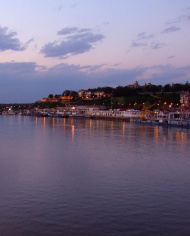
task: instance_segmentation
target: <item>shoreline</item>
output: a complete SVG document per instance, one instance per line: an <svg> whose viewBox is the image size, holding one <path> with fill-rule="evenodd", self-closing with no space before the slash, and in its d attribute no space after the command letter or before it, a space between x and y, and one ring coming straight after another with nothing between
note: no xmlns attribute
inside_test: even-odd
<svg viewBox="0 0 190 236"><path fill-rule="evenodd" d="M119 116L105 116L87 115L60 115L36 114L18 114L14 113L16 114L2 114L0 115L7 116L26 116L30 117L55 118L62 118L60 119L66 118L66 119L70 118L74 118L79 119L77 118L84 119L100 120L115 121L132 122L137 124L144 125L149 125L166 127L170 127L183 128L190 129L190 125L189 122L184 123L183 121L178 120L178 123L172 123L162 122L150 121L152 120L145 121L135 118Z"/></svg>

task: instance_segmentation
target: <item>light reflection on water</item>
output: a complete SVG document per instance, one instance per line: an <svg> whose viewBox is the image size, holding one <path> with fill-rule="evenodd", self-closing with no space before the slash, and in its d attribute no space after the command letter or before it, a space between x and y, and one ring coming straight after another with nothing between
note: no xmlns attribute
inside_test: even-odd
<svg viewBox="0 0 190 236"><path fill-rule="evenodd" d="M190 150L189 142L190 130L183 129L141 125L125 122L118 122L99 120L69 118L69 119L55 118L0 116L0 148L1 152L0 159L0 232L4 235L142 235L190 235L190 202L189 198L190 192L190 158L189 154Z"/></svg>

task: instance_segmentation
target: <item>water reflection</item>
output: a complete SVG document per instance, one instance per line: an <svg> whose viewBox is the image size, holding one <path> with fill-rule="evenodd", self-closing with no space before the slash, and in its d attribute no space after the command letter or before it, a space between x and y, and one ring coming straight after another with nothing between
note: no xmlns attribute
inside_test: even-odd
<svg viewBox="0 0 190 236"><path fill-rule="evenodd" d="M158 140L159 136L159 128L160 127L156 126L154 128L154 137L155 141Z"/></svg>
<svg viewBox="0 0 190 236"><path fill-rule="evenodd" d="M123 122L123 139L125 135L125 122Z"/></svg>
<svg viewBox="0 0 190 236"><path fill-rule="evenodd" d="M190 138L190 130L153 126L145 126L132 123L100 120L30 117L0 117L0 148L1 152L0 159L0 209L0 232L5 235L118 235L122 231L121 235L162 235L166 232L170 235L186 235L190 232L189 215L190 209L189 190L190 174L190 160L189 156L190 148L189 142Z"/></svg>
<svg viewBox="0 0 190 236"><path fill-rule="evenodd" d="M73 124L72 127L72 141L74 141L75 128Z"/></svg>
<svg viewBox="0 0 190 236"><path fill-rule="evenodd" d="M163 146L167 145L166 144L167 138L164 134L163 139Z"/></svg>
<svg viewBox="0 0 190 236"><path fill-rule="evenodd" d="M53 131L55 127L55 118L54 117L52 118L53 124Z"/></svg>
<svg viewBox="0 0 190 236"><path fill-rule="evenodd" d="M46 125L46 117L44 117L43 119L44 129Z"/></svg>
<svg viewBox="0 0 190 236"><path fill-rule="evenodd" d="M61 118L47 118L45 117L41 118L35 117L36 128L40 124L43 119L43 124L44 134L45 136L45 130L50 127L54 130L61 128L65 131L70 129L72 136L72 140L74 140L75 126L79 126L81 131L88 130L89 128L90 135L94 135L94 130L101 130L104 136L107 134L112 135L116 133L121 136L121 129L122 131L123 140L127 134L127 140L133 140L133 132L140 132L140 137L152 137L152 134L155 142L158 143L161 138L163 145L167 140L172 142L173 141L183 144L188 141L188 135L190 131L185 129L175 128L168 128L166 127L154 126L136 125L132 123L100 120L94 120L90 119L88 120L72 118L71 119ZM14 125L15 119L14 117L10 117L10 121L11 125ZM22 119L23 123L26 118L21 118L17 119L17 124L21 124L20 123ZM82 131L83 134L84 136L85 132Z"/></svg>
<svg viewBox="0 0 190 236"><path fill-rule="evenodd" d="M37 128L38 119L37 115L35 118L36 126Z"/></svg>

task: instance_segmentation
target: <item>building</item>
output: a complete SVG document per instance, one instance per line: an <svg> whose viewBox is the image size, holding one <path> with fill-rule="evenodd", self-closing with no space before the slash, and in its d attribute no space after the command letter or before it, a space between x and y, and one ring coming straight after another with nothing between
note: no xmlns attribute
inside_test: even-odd
<svg viewBox="0 0 190 236"><path fill-rule="evenodd" d="M128 87L133 88L139 88L141 86L137 83L139 82L137 80L134 84L130 85L128 85Z"/></svg>
<svg viewBox="0 0 190 236"><path fill-rule="evenodd" d="M106 94L103 92L95 92L92 94L94 94L96 98L101 98L106 97Z"/></svg>
<svg viewBox="0 0 190 236"><path fill-rule="evenodd" d="M41 102L59 102L60 100L54 97L52 98L42 98Z"/></svg>
<svg viewBox="0 0 190 236"><path fill-rule="evenodd" d="M190 108L190 92L182 92L180 95L180 100L182 109L183 108Z"/></svg>
<svg viewBox="0 0 190 236"><path fill-rule="evenodd" d="M92 93L91 91L87 90L80 90L78 93L80 98L87 98L87 99L91 97Z"/></svg>
<svg viewBox="0 0 190 236"><path fill-rule="evenodd" d="M69 95L70 96L64 96L57 98L54 97L52 98L47 97L49 98L42 98L41 102L60 102L71 101L73 97Z"/></svg>
<svg viewBox="0 0 190 236"><path fill-rule="evenodd" d="M70 96L63 96L60 98L61 102L64 101L70 101L74 98L73 97L69 95Z"/></svg>

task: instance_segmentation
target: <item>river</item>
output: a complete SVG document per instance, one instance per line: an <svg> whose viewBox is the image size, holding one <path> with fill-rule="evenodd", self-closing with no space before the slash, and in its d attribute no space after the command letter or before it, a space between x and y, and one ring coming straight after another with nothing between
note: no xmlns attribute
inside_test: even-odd
<svg viewBox="0 0 190 236"><path fill-rule="evenodd" d="M127 122L70 118L53 118L10 116L0 116L0 227L1 235L90 235L180 235L190 235L190 130L178 128L173 128L144 125Z"/></svg>

